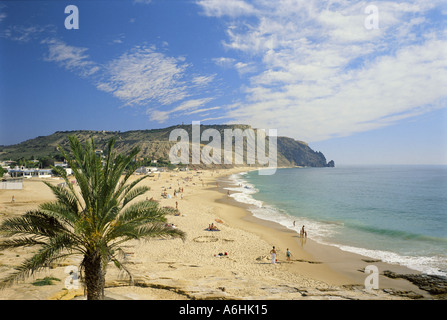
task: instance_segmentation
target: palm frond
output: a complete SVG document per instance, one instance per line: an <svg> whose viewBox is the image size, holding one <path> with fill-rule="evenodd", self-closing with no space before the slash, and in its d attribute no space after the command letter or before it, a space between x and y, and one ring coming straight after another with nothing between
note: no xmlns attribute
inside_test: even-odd
<svg viewBox="0 0 447 320"><path fill-rule="evenodd" d="M137 197L144 194L148 191L150 190L150 188L146 186L143 186L139 187L135 187L127 192L124 199L123 198L122 207L125 207L126 205Z"/></svg>
<svg viewBox="0 0 447 320"><path fill-rule="evenodd" d="M149 176L143 176L139 178L132 182L127 185L125 184L127 181L125 178L123 179L117 192L116 193L119 202L123 202L127 196L130 191L139 183L143 180L147 178Z"/></svg>
<svg viewBox="0 0 447 320"><path fill-rule="evenodd" d="M71 210L71 208L69 208L63 203L56 201L52 202L48 202L40 205L39 208L40 211L45 213L50 216L52 216L57 219L59 219L65 223L66 223L71 226L73 226L79 218L79 213L77 214L73 214Z"/></svg>
<svg viewBox="0 0 447 320"><path fill-rule="evenodd" d="M25 260L21 265L16 268L16 272L11 274L0 282L0 289L10 285L18 281L22 280L36 272L41 270L54 261L75 253L82 253L78 248L76 243L73 243L72 238L64 234L52 238L48 243L43 244L41 248L35 255L30 258ZM69 250L69 252L61 252L65 250Z"/></svg>
<svg viewBox="0 0 447 320"><path fill-rule="evenodd" d="M157 203L153 201L141 201L128 205L119 215L117 221L122 224L123 223L134 222L138 220L142 221L143 223L148 222L165 221L166 212L163 208L159 208Z"/></svg>
<svg viewBox="0 0 447 320"><path fill-rule="evenodd" d="M38 245L43 245L47 243L39 239L38 241L39 237L18 237L20 238L10 239L0 242L0 251L7 249L17 248L18 247L26 247Z"/></svg>
<svg viewBox="0 0 447 320"><path fill-rule="evenodd" d="M0 232L2 232L9 236L18 235L33 235L42 236L50 238L55 236L61 233L69 232L63 224L57 219L42 212L38 211L30 211L23 215L24 216L10 218L3 221L0 227Z"/></svg>
<svg viewBox="0 0 447 320"><path fill-rule="evenodd" d="M185 241L186 237L186 233L176 228L171 227L161 223L155 223L153 224L149 224L141 226L137 229L138 233L138 238L142 238L163 237L180 238Z"/></svg>

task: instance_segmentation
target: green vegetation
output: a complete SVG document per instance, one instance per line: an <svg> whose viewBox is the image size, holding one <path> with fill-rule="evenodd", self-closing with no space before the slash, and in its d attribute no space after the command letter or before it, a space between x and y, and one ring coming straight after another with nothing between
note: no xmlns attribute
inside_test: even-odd
<svg viewBox="0 0 447 320"><path fill-rule="evenodd" d="M42 279L38 279L32 283L35 286L41 286L50 285L54 285L53 281L60 281L60 279L53 277L46 277Z"/></svg>

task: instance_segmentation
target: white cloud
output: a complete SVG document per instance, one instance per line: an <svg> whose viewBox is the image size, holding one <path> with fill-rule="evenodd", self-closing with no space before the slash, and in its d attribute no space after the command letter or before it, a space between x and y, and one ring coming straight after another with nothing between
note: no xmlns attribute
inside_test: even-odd
<svg viewBox="0 0 447 320"><path fill-rule="evenodd" d="M122 44L124 42L125 36L124 34L120 34L119 36L111 41L111 44Z"/></svg>
<svg viewBox="0 0 447 320"><path fill-rule="evenodd" d="M188 65L180 59L166 56L162 53L158 52L153 48L141 47L136 47L105 65L105 76L104 80L97 84L97 88L108 92L112 92L114 96L123 101L128 105L143 105L155 102L162 105L168 105L186 98L189 94L187 85L183 78Z"/></svg>
<svg viewBox="0 0 447 320"><path fill-rule="evenodd" d="M248 90L249 102L239 108L229 111L230 117L265 128L277 128L283 134L302 138L309 142L327 139L336 136L345 136L358 132L366 131L392 124L397 121L445 106L441 101L446 101L445 85L447 82L447 41L435 40L401 49L393 56L385 56L367 66L340 77L335 76L313 83L306 83L282 86L280 91L261 87L255 87Z"/></svg>
<svg viewBox="0 0 447 320"><path fill-rule="evenodd" d="M257 71L257 68L255 64L251 62L248 63L244 62L236 62L234 66L238 73L242 75L248 73L252 73Z"/></svg>
<svg viewBox="0 0 447 320"><path fill-rule="evenodd" d="M6 38L13 41L21 42L25 43L34 40L38 39L42 34L47 33L54 33L54 26L49 25L45 26L34 25L32 26L15 25L13 26L9 26L0 31L0 37ZM2 18L0 13L0 23ZM3 16L6 17L6 14Z"/></svg>
<svg viewBox="0 0 447 320"><path fill-rule="evenodd" d="M241 0L200 0L196 2L203 8L204 14L208 16L215 16L219 17L224 16L228 16L235 17L243 15L249 15L254 13L254 9L252 5L245 2Z"/></svg>
<svg viewBox="0 0 447 320"><path fill-rule="evenodd" d="M86 77L90 76L99 71L100 67L92 61L87 53L88 49L68 45L62 41L55 39L46 39L40 43L47 45L48 49L48 54L44 57L45 61L54 62L68 70L75 72L81 76Z"/></svg>
<svg viewBox="0 0 447 320"><path fill-rule="evenodd" d="M100 65L92 61L86 48L71 46L57 39L47 39L40 42L48 46L48 52L44 59L50 62L55 62L60 66L81 76L89 79L95 84L97 89L111 94L123 102L125 106L144 106L151 121L165 122L173 114L178 114L192 111L204 105L215 98L189 99L193 96L199 94L201 89L206 88L211 84L216 75L201 75L195 74L191 77L188 70L191 66L186 61L185 57L170 57L156 50L155 46L148 47L142 46L137 46L129 50L117 58Z"/></svg>
<svg viewBox="0 0 447 320"><path fill-rule="evenodd" d="M214 73L213 75L205 76L200 75L198 76L194 76L191 81L192 83L193 84L199 87L203 87L206 86L211 83L214 79L216 75Z"/></svg>
<svg viewBox="0 0 447 320"><path fill-rule="evenodd" d="M145 4L149 4L153 1L151 0L135 0L132 2L136 3Z"/></svg>
<svg viewBox="0 0 447 320"><path fill-rule="evenodd" d="M220 120L228 118L225 116L218 116L216 117L212 117L204 118L200 120L202 122L209 121Z"/></svg>
<svg viewBox="0 0 447 320"><path fill-rule="evenodd" d="M234 58L224 57L220 57L218 58L213 58L212 61L217 65L221 67L228 68L229 68L233 66L236 60Z"/></svg>
<svg viewBox="0 0 447 320"><path fill-rule="evenodd" d="M204 105L215 98L186 99L197 94L200 89L207 88L217 75L189 75L188 70L190 66L184 57L170 57L157 51L155 47L144 47L137 46L129 50L117 58L112 60L107 63L100 65L91 60L87 48L71 46L59 40L53 39L48 39L40 42L48 46L48 53L45 57L45 61L54 62L68 70L74 72L83 77L89 78L95 84L97 89L111 94L123 102L125 106L144 106L151 121L165 122L173 114L188 112Z"/></svg>
<svg viewBox="0 0 447 320"><path fill-rule="evenodd" d="M216 78L216 74L201 74L195 73L191 64L187 62L186 56L171 57L166 54L169 44L166 40L161 42L162 52L154 46L135 46L114 59L100 63L94 62L89 53L89 48L71 45L55 37L57 28L51 25L45 26L31 26L15 25L0 29L0 37L19 42L26 42L35 41L43 46L45 50L43 57L44 61L55 63L59 66L93 83L98 90L109 93L121 101L126 106L142 106L153 121L165 122L170 116L195 111L215 98L202 97L211 94L215 89L210 86ZM126 38L125 34L120 34L114 38L108 40L108 44L122 44ZM149 4L151 0L138 0L133 3ZM7 17L6 13L0 12L0 23ZM129 22L136 22L133 17Z"/></svg>
<svg viewBox="0 0 447 320"><path fill-rule="evenodd" d="M198 108L205 105L215 99L213 98L201 98L199 99L195 99L187 100L181 103L176 107L170 110L165 111L155 110L148 110L146 114L150 115L150 120L157 121L162 123L169 119L170 115L174 114L177 116L184 115L184 114L188 115L196 113L218 109L218 107L199 109Z"/></svg>
<svg viewBox="0 0 447 320"><path fill-rule="evenodd" d="M199 107L204 105L213 100L213 98L204 98L200 99L194 99L186 101L182 103L178 106L172 110L172 112L183 111L188 110L195 109Z"/></svg>
<svg viewBox="0 0 447 320"><path fill-rule="evenodd" d="M239 74L243 75L243 74L255 72L257 69L255 63L251 62L245 62L237 61L236 59L232 58L225 57L221 57L219 58L213 58L212 61L217 65L223 68L233 68L237 70Z"/></svg>
<svg viewBox="0 0 447 320"><path fill-rule="evenodd" d="M371 3L364 1L355 2L342 0L336 1L261 0L238 2L239 7L246 7L245 16L239 14L237 20L227 18L224 13L232 11L222 4L212 1L198 1L208 16L214 16L228 22L227 37L224 47L236 54L241 53L238 60L234 54L231 59L216 58L214 63L240 69L257 64L246 75L249 84L244 89L244 97L238 105L227 111L227 116L235 122L249 123L257 127L278 129L282 135L288 135L311 142L373 129L441 107L446 102L447 94L444 89L447 83L447 44L446 23L442 21L433 22L427 12L438 8L442 1L387 1L375 2L379 10L379 29L368 30L364 25L366 7ZM228 13L232 18L238 15Z"/></svg>
<svg viewBox="0 0 447 320"><path fill-rule="evenodd" d="M156 110L147 110L147 114L151 117L149 117L151 121L156 121L160 123L164 123L165 121L169 119L169 112Z"/></svg>
<svg viewBox="0 0 447 320"><path fill-rule="evenodd" d="M112 94L129 106L144 106L150 121L165 122L172 116L178 116L195 110L213 100L215 98L203 98L195 99L191 97L204 93L200 91L210 86L216 75L206 75L190 74L191 65L187 63L184 57L171 57L157 51L155 47L143 47L137 46L105 65L102 79L96 83L98 89Z"/></svg>
<svg viewBox="0 0 447 320"><path fill-rule="evenodd" d="M202 113L208 111L217 110L222 108L220 107L209 107L211 108L206 108L198 109L184 113L188 115Z"/></svg>

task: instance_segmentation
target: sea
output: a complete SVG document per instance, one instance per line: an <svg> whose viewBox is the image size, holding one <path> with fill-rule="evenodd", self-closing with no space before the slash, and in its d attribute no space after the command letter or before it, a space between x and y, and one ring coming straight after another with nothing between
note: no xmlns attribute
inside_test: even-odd
<svg viewBox="0 0 447 320"><path fill-rule="evenodd" d="M341 166L333 168L280 168L272 175L261 175L255 170L229 176L230 184L226 189L230 190L230 196L242 203L249 204L249 209L255 217L275 222L298 232L304 224L308 237L320 243L335 246L345 251L356 253L386 262L405 266L426 274L447 276L447 166L397 165L381 166Z"/></svg>

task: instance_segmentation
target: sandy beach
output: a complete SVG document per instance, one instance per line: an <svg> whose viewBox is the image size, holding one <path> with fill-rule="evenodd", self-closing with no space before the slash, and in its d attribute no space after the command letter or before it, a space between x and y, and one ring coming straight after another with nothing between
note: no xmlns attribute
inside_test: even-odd
<svg viewBox="0 0 447 320"><path fill-rule="evenodd" d="M400 273L418 273L403 267L370 260L366 257L345 252L337 248L317 243L310 238L303 239L295 232L279 225L253 217L244 205L236 202L226 194L225 185L230 174L247 170L247 168L177 172L164 172L141 181L152 189L136 201L154 198L163 206L178 207L180 216L168 216L168 221L187 233L187 240L173 239L152 239L125 243L127 267L133 275L132 283L111 264L107 268L106 285L106 296L112 299L129 300L221 299L281 300L302 299L346 299L375 300L408 299L415 297L430 298L429 294L406 280L387 278L381 274L385 269ZM79 264L81 257L74 256L9 288L0 291L0 300L14 300L83 299L83 289L69 290L65 289L66 267ZM37 208L38 204L55 199L48 188L38 179L24 179L24 190L0 190L0 220ZM0 279L6 275L25 258L30 256L35 248L22 248L16 251L0 251ZM367 274L362 270L370 264L376 265L381 273L379 277L379 290L366 290L364 284ZM54 277L53 285L35 286L33 282L46 277ZM271 263L270 251L274 245L277 250L277 263ZM212 223L217 226L219 231L205 230ZM286 256L287 247L293 253L289 262ZM171 198L161 197L164 189ZM62 182L56 179L47 179L55 184ZM174 195L180 187L183 191Z"/></svg>

